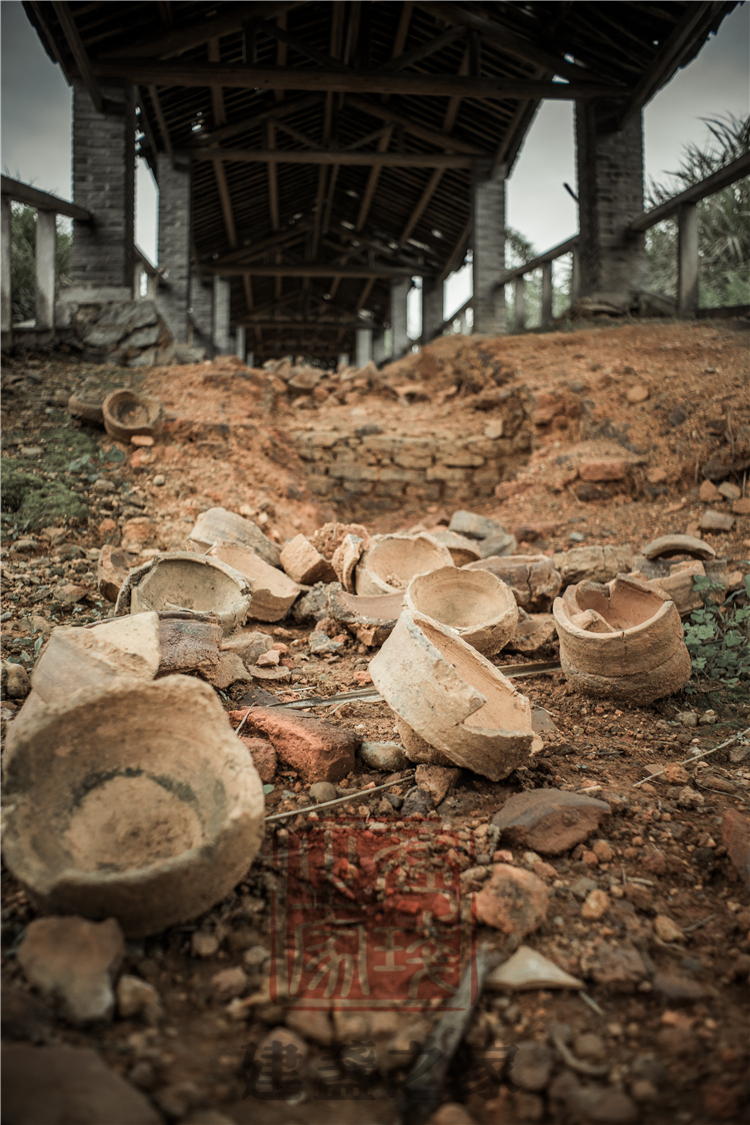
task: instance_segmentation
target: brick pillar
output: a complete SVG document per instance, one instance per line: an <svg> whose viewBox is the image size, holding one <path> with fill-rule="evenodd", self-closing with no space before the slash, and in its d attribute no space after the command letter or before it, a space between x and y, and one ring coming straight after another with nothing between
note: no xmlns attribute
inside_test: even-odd
<svg viewBox="0 0 750 1125"><path fill-rule="evenodd" d="M107 112L98 113L82 81L73 82L73 201L93 213L94 221L90 223L74 222L71 274L73 292L80 287L92 291L92 299L126 299L131 298L135 263L134 240L135 186L135 104L131 88L106 84L102 86Z"/></svg>
<svg viewBox="0 0 750 1125"><path fill-rule="evenodd" d="M229 279L214 276L213 297L213 341L216 354L227 354L231 352L230 321L230 301L231 291Z"/></svg>
<svg viewBox="0 0 750 1125"><path fill-rule="evenodd" d="M422 285L422 345L427 344L441 332L444 316L444 288L442 280L423 278Z"/></svg>
<svg viewBox="0 0 750 1125"><path fill-rule="evenodd" d="M643 210L643 162L642 119L640 114L633 116L621 130L617 128L617 103L603 99L576 103L576 130L580 239L578 248L580 263L580 296L597 298L627 310L633 305L636 292L646 286L645 234L628 234L628 223Z"/></svg>
<svg viewBox="0 0 750 1125"><path fill-rule="evenodd" d="M0 203L0 207L2 219L2 238L0 258L1 298L1 333L10 333L12 324L11 264L11 204L9 198L3 197Z"/></svg>
<svg viewBox="0 0 750 1125"><path fill-rule="evenodd" d="M373 331L371 327L357 327L355 335L355 365L359 368L365 366L373 357Z"/></svg>
<svg viewBox="0 0 750 1125"><path fill-rule="evenodd" d="M491 163L490 159L478 159L474 161L473 188L473 307L474 315L473 330L474 334L499 335L507 331L504 290L497 287L497 281L505 267L505 167L501 165L490 179Z"/></svg>
<svg viewBox="0 0 750 1125"><path fill-rule="evenodd" d="M390 318L392 334L392 356L394 360L400 358L407 350L409 346L409 339L407 329L407 297L412 285L410 278L402 281L392 281L390 292Z"/></svg>
<svg viewBox="0 0 750 1125"><path fill-rule="evenodd" d="M167 287L159 291L159 310L167 324L175 343L186 343L188 339L188 311L190 300L191 185L190 167L173 167L167 155L159 152L157 159L157 177L159 192L158 219L158 266L163 269Z"/></svg>
<svg viewBox="0 0 750 1125"><path fill-rule="evenodd" d="M200 277L193 275L190 279L189 291L190 295L190 318L193 328L193 344L205 348L208 355L213 356L213 288L211 282L207 284L201 281Z"/></svg>

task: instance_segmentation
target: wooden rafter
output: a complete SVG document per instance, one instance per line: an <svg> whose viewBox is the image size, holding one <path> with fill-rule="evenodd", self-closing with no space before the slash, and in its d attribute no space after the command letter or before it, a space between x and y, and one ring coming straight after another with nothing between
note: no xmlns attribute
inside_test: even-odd
<svg viewBox="0 0 750 1125"><path fill-rule="evenodd" d="M193 142L196 147L209 143L215 144L238 134L249 131L271 118L275 119L277 123L284 117L306 110L321 103L325 95L321 94L307 94L298 98L286 100L282 105L275 104L271 107L245 117L241 121L233 122L219 129L211 130L202 130L196 134Z"/></svg>
<svg viewBox="0 0 750 1125"><path fill-rule="evenodd" d="M221 274L227 276L240 276L247 274L252 276L277 278L292 277L304 278L308 277L372 278L376 279L409 278L416 272L414 268L387 266L342 265L328 262L316 263L260 265L240 265L218 266L208 263L203 267L207 272ZM430 277L433 271L426 272L421 266L419 271Z"/></svg>
<svg viewBox="0 0 750 1125"><path fill-rule="evenodd" d="M156 86L149 86L149 93L156 117L164 146L171 164L174 166L174 153L166 120L164 116Z"/></svg>
<svg viewBox="0 0 750 1125"><path fill-rule="evenodd" d="M231 10L219 16L202 20L189 26L170 30L136 44L129 41L127 46L101 53L101 59L115 59L130 55L135 47L142 58L169 58L205 44L212 38L221 37L240 30L244 22L254 18L266 20L275 19L278 15L301 5L297 2L287 2L283 0L268 0L268 2L238 3L231 4Z"/></svg>
<svg viewBox="0 0 750 1125"><path fill-rule="evenodd" d="M85 84L94 105L98 112L103 112L103 96L72 14L68 3L63 0L53 0L52 7L59 22L79 73Z"/></svg>
<svg viewBox="0 0 750 1125"><path fill-rule="evenodd" d="M487 156L487 152L479 146L463 141L437 129L426 128L405 115L397 112L381 104L353 95L346 95L344 104L387 122L400 126L408 133L442 148L469 155Z"/></svg>
<svg viewBox="0 0 750 1125"><path fill-rule="evenodd" d="M434 167L460 169L467 169L472 167L472 157L461 154L443 153L385 152L381 141L376 152L347 152L339 150L297 150L276 148L275 144L265 149L235 149L210 146L199 150L187 150L185 154L200 162L208 160L241 163L259 163L274 166L278 164L401 167L425 168ZM269 140L273 139L273 122L269 126ZM387 137L383 139L386 143L391 138Z"/></svg>

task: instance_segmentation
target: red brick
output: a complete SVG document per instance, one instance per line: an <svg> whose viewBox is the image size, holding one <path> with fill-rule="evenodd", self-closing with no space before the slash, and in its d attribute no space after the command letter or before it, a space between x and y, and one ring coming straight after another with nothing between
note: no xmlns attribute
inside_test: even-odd
<svg viewBox="0 0 750 1125"><path fill-rule="evenodd" d="M306 785L318 781L336 782L344 778L355 767L355 752L362 739L352 731L317 719L311 716L302 716L282 708L273 709L253 708L245 725L268 736L280 761L298 772L301 780Z"/></svg>
<svg viewBox="0 0 750 1125"><path fill-rule="evenodd" d="M631 465L629 461L618 458L583 462L579 467L579 475L582 480L590 482L597 482L616 481L625 479L630 475Z"/></svg>

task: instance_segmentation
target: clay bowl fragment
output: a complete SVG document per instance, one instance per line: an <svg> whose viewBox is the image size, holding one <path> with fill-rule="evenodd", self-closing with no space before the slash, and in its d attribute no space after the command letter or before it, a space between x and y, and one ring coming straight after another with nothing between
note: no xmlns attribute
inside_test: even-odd
<svg viewBox="0 0 750 1125"><path fill-rule="evenodd" d="M4 781L5 861L41 912L81 915L93 919L117 918L127 935L152 934L199 916L223 898L244 875L259 849L263 833L264 801L259 777L249 754L233 732L217 697L208 685L187 676L169 676L150 684L124 677L105 689L84 689L62 703L39 708L26 722L19 718L13 723L13 748Z"/></svg>
<svg viewBox="0 0 750 1125"><path fill-rule="evenodd" d="M120 592L116 606L116 615L134 614L149 610L161 611L184 610L216 613L224 635L229 635L244 623L250 610L253 591L248 579L228 565L218 560L186 552L170 552L156 557L138 569L131 571Z"/></svg>
<svg viewBox="0 0 750 1125"><path fill-rule="evenodd" d="M329 614L336 621L344 625L364 644L371 647L382 645L391 633L402 610L405 598L401 591L388 595L359 596L347 592L338 584L332 584L328 593Z"/></svg>
<svg viewBox="0 0 750 1125"><path fill-rule="evenodd" d="M465 569L471 571L485 570L493 574L511 588L518 605L528 611L549 611L555 597L560 593L562 586L561 574L554 567L552 560L545 555L525 555L493 556L465 565Z"/></svg>
<svg viewBox="0 0 750 1125"><path fill-rule="evenodd" d="M405 608L391 634L369 665L373 683L400 720L398 725L407 754L413 760L423 760L417 754L422 743L436 750L441 760L483 775L497 782L528 760L533 739L530 703L494 665L448 627ZM410 741L409 731L417 737Z"/></svg>
<svg viewBox="0 0 750 1125"><path fill-rule="evenodd" d="M511 589L493 574L485 570L470 571L451 567L445 567L414 577L406 591L405 604L408 609L437 621L455 630L460 637L486 656L494 655L502 649L514 635L518 621L518 608Z"/></svg>
<svg viewBox="0 0 750 1125"><path fill-rule="evenodd" d="M252 595L248 615L254 619L270 622L278 621L284 618L301 592L301 587L283 571L271 566L252 550L234 543L218 543L209 551L209 558L214 558L231 567L243 577L252 591Z"/></svg>
<svg viewBox="0 0 750 1125"><path fill-rule="evenodd" d="M213 508L205 511L198 518L189 536L188 547L200 553L206 553L210 548L218 543L232 543L251 549L270 565L276 567L280 567L280 548L266 536L253 522L223 508Z"/></svg>
<svg viewBox="0 0 750 1125"><path fill-rule="evenodd" d="M128 443L133 435L152 435L162 416L163 412L160 400L155 397L140 395L126 389L119 389L107 396L102 405L102 411L105 429L112 438Z"/></svg>
<svg viewBox="0 0 750 1125"><path fill-rule="evenodd" d="M391 594L399 590L405 590L413 577L443 567L452 565L451 553L424 532L416 535L400 534L374 536L360 559L356 572L356 594L361 595Z"/></svg>
<svg viewBox="0 0 750 1125"><path fill-rule="evenodd" d="M682 688L691 676L691 660L684 642L682 625L677 607L665 594L639 579L621 575L604 585L585 580L567 589L564 596L555 600L553 612L560 645L561 664L568 683L576 690L591 696L641 704L672 694Z"/></svg>
<svg viewBox="0 0 750 1125"><path fill-rule="evenodd" d="M462 535L444 528L430 530L429 534L434 540L449 550L454 566L461 567L479 559L480 555L476 541L473 541Z"/></svg>

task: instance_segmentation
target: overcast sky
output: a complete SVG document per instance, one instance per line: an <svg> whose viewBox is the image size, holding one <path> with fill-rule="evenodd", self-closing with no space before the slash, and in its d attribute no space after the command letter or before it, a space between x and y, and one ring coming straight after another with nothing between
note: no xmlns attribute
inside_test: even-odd
<svg viewBox="0 0 750 1125"><path fill-rule="evenodd" d="M7 174L67 199L71 199L71 95L60 68L47 57L18 0L2 0L2 165ZM657 94L644 111L645 176L664 180L665 174L679 166L682 149L687 142L705 143L708 133L700 118L731 113L739 117L748 114L750 81L750 3L744 3L724 19L718 34L707 42L696 59ZM577 207L562 185L576 182L572 103L544 102L532 126L507 186L507 221L523 233L540 252L573 235L577 230ZM155 257L155 192L148 168L141 166L138 177L137 242L150 257Z"/></svg>

